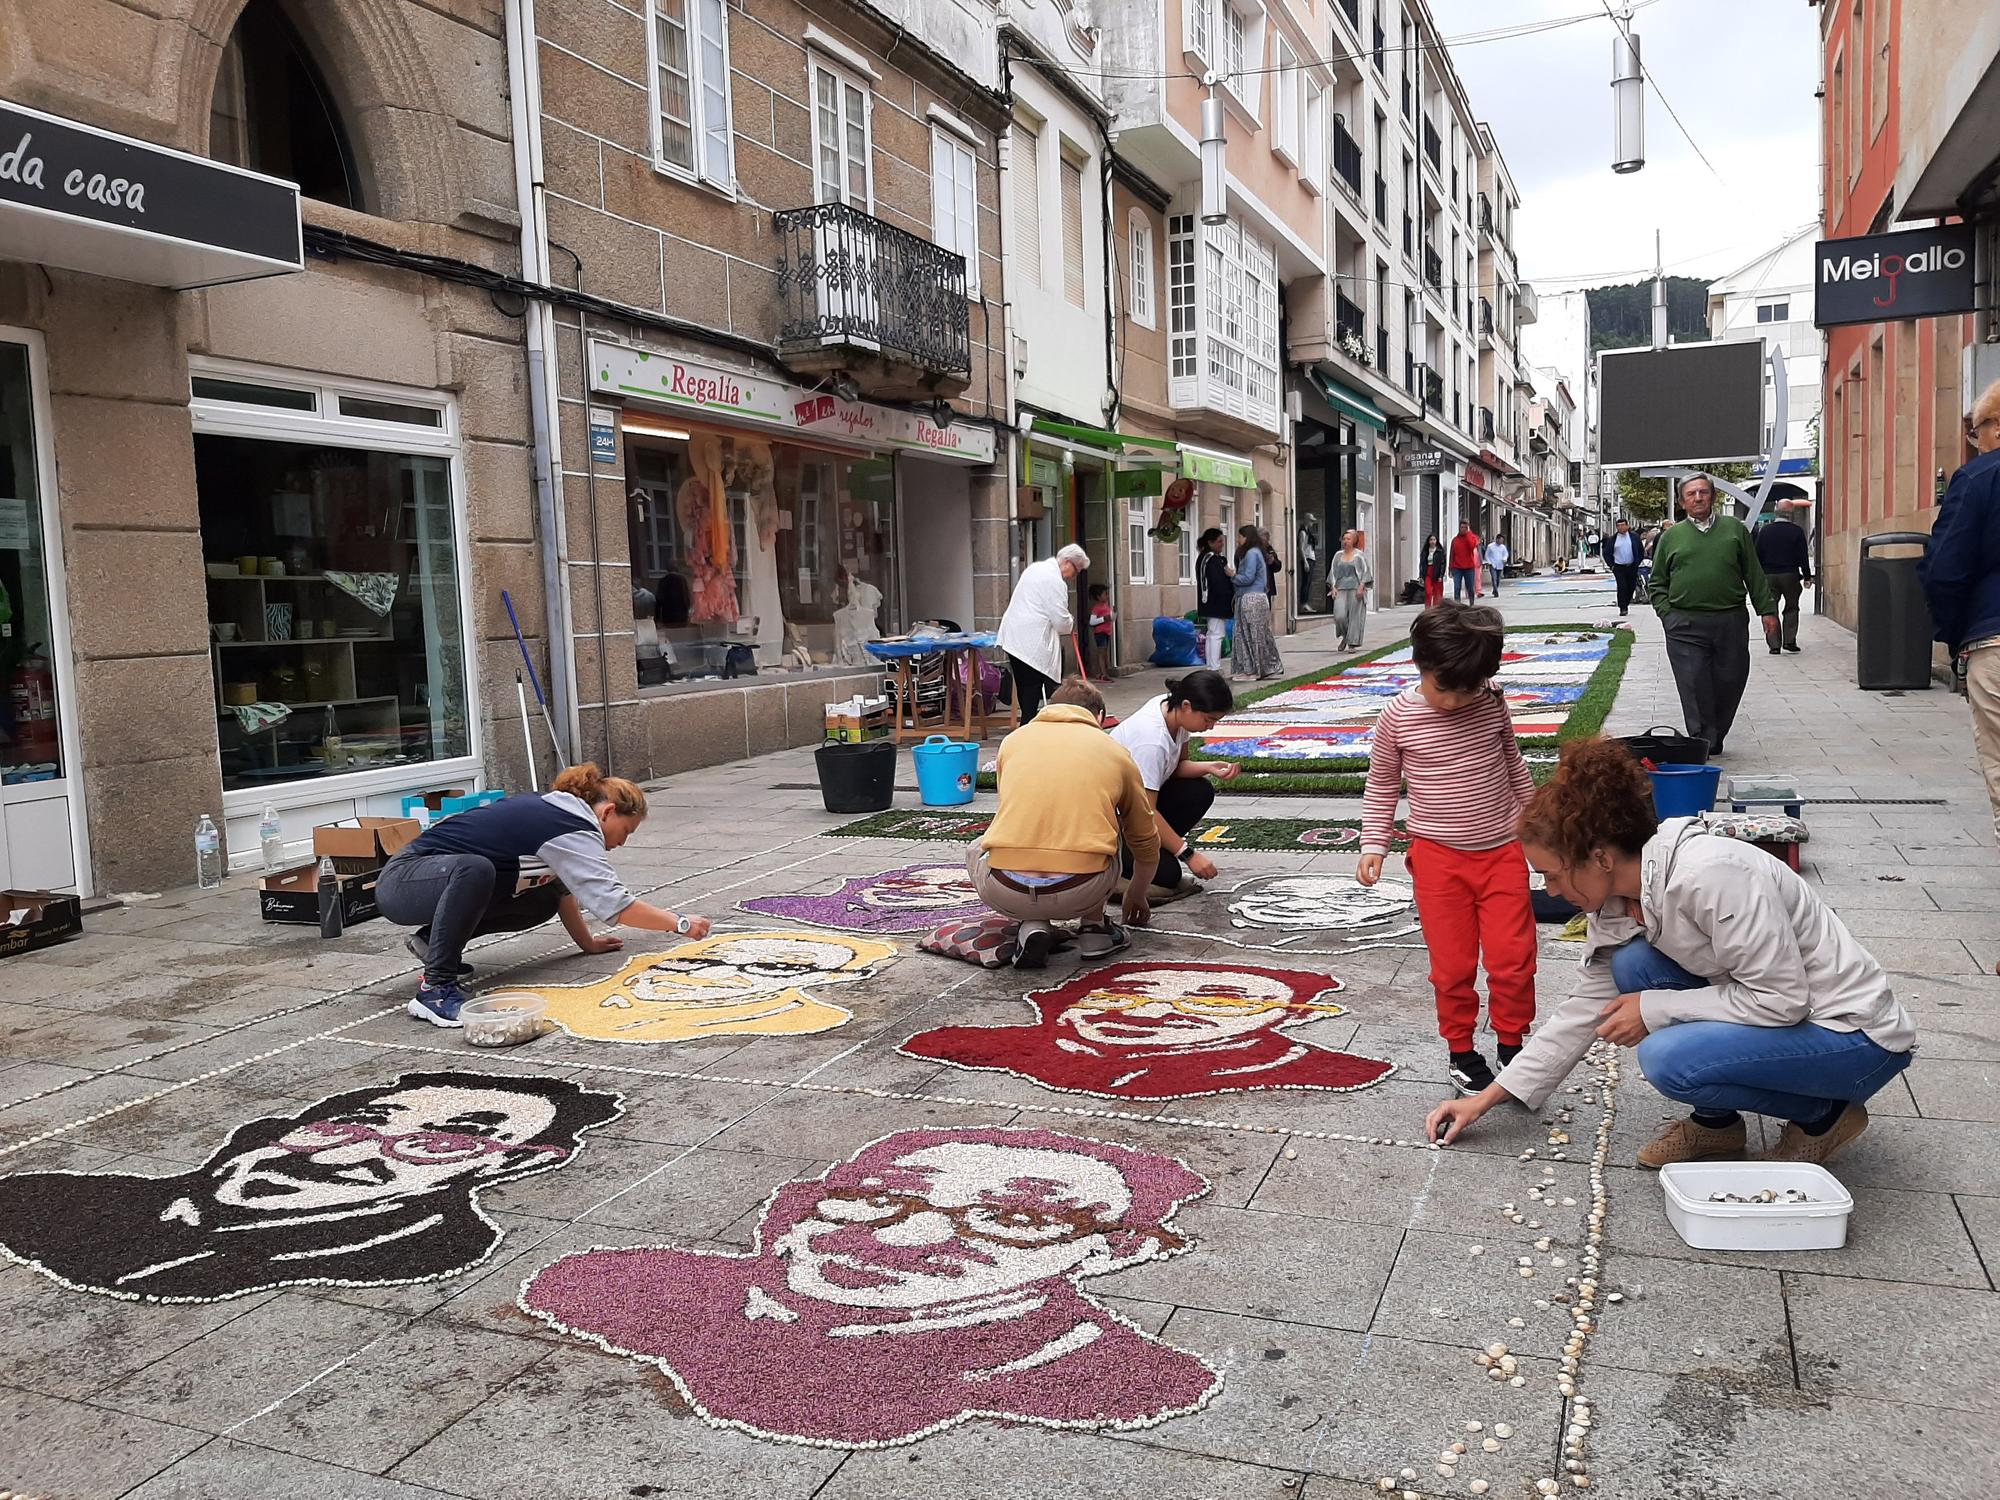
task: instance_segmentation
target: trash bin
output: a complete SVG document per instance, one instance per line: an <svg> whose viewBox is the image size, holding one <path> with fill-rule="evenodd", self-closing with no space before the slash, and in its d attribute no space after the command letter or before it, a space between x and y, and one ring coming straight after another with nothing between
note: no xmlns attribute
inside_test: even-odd
<svg viewBox="0 0 2000 1500"><path fill-rule="evenodd" d="M897 757L894 741L883 739L861 743L829 742L818 747L814 756L826 811L837 814L879 812L892 806Z"/></svg>
<svg viewBox="0 0 2000 1500"><path fill-rule="evenodd" d="M1865 691L1927 689L1931 684L1932 620L1918 576L1918 564L1929 539L1926 533L1903 531L1864 536L1860 544L1857 623L1857 686ZM1904 547L1915 549L1910 555L1889 557L1871 555L1877 548Z"/></svg>
<svg viewBox="0 0 2000 1500"><path fill-rule="evenodd" d="M912 749L922 804L929 806L951 806L969 803L975 795L980 746L976 743L955 741L944 735L932 735Z"/></svg>

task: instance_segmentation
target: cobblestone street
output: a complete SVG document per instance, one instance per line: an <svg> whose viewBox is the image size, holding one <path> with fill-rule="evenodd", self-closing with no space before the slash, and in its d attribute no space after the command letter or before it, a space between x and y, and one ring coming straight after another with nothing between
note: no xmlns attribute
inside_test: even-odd
<svg viewBox="0 0 2000 1500"><path fill-rule="evenodd" d="M1810 800L1806 872L1887 967L1920 1029L1920 1060L1871 1104L1874 1124L1836 1169L1858 1200L1844 1250L1762 1255L1689 1251L1665 1223L1658 1181L1631 1163L1665 1108L1632 1064L1578 1072L1564 1147L1525 1110L1500 1110L1448 1152L1414 1143L1446 1083L1421 949L1393 946L1301 961L1339 975L1345 1013L1312 1023L1313 1042L1395 1063L1391 1077L1359 1092L1234 1094L1161 1105L1106 1103L899 1054L896 1044L927 1027L1016 1021L1025 979L914 953L833 992L853 1022L819 1034L616 1047L553 1033L516 1052L478 1053L403 1013L414 970L398 929L376 921L325 944L309 929L260 924L249 877L90 914L83 938L0 964L0 1171L192 1174L242 1122L291 1114L331 1094L443 1067L561 1079L623 1100L566 1169L499 1183L479 1198L505 1237L471 1269L394 1287L305 1286L167 1306L75 1291L18 1264L0 1271L0 1487L67 1500L414 1500L432 1495L983 1500L1071 1495L1357 1500L1388 1478L1415 1494L1526 1497L1563 1467L1564 1426L1582 1428L1592 1493L1634 1500L1914 1493L1971 1500L2000 1490L2000 1466L1979 1424L2000 1405L1993 1265L2000 1264L2000 977L2000 867L1960 698L1856 692L1850 634L1809 617L1800 657L1757 657L1728 769L1796 772ZM1006 1126L1058 1129L1181 1160L1210 1184L1173 1222L1188 1251L1083 1281L1080 1290L1223 1374L1205 1409L1121 1433L1050 1431L977 1419L910 1445L871 1450L787 1445L701 1422L660 1370L574 1339L516 1306L523 1281L575 1250L661 1244L740 1255L756 1246L764 1200L897 1129ZM654 816L619 858L634 888L732 929L773 926L734 904L907 864L956 861L961 845L828 837L807 750L674 777L652 790ZM1553 1379L1573 1314L1554 1297L1577 1271L1599 1142L1608 1206L1598 1321L1571 1401ZM477 947L478 987L599 979L624 959L579 957L553 925ZM1163 928L1226 934L1226 889L1251 875L1353 869L1351 852L1231 852L1223 836L1212 891L1157 918ZM1646 610L1609 732L1680 722L1655 618ZM1352 799L1224 798L1213 816L1355 817ZM1205 937L1139 934L1129 959L1219 961L1238 950ZM1576 949L1543 927L1542 1006L1566 994ZM1507 610L1511 623L1574 621L1606 612L1557 599ZM1490 1380L1472 1356L1498 1341L1526 1380ZM1284 641L1291 673L1331 658L1309 634ZM1116 683L1114 706L1133 707L1160 679L1156 671ZM1370 645L1401 638L1409 610L1373 619ZM1037 984L1060 984L1075 961L1061 954ZM1517 1202L1542 1218L1517 1227L1500 1206ZM1439 1464L1480 1423L1449 1479ZM792 1371L765 1370L784 1401Z"/></svg>

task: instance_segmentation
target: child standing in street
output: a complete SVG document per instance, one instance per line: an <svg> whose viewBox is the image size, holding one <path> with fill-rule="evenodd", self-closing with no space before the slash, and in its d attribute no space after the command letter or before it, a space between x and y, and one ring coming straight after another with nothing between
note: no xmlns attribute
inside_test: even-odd
<svg viewBox="0 0 2000 1500"><path fill-rule="evenodd" d="M1448 602L1426 609L1412 625L1412 655L1421 680L1392 699L1377 720L1364 799L1362 849L1356 879L1366 887L1380 879L1400 790L1408 783L1410 848L1407 860L1430 964L1441 1033L1450 1051L1450 1076L1461 1094L1473 1095L1492 1083L1492 1068L1473 1043L1480 1005L1474 981L1483 955L1488 977L1488 1009L1502 1067L1516 1056L1534 1018L1537 940L1524 853L1515 828L1534 790L1502 692L1492 681L1500 666L1505 638L1501 616L1494 608Z"/></svg>
<svg viewBox="0 0 2000 1500"><path fill-rule="evenodd" d="M1111 677L1114 615L1107 585L1097 584L1089 588L1089 616L1095 659L1093 674L1100 679Z"/></svg>

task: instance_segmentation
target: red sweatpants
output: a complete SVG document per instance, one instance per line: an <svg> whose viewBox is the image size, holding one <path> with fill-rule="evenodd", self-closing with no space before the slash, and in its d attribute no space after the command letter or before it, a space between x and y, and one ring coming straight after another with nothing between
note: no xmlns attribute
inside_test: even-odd
<svg viewBox="0 0 2000 1500"><path fill-rule="evenodd" d="M1427 573L1423 577L1426 608L1442 602L1445 594L1445 584L1443 578L1434 578Z"/></svg>
<svg viewBox="0 0 2000 1500"><path fill-rule="evenodd" d="M1482 954L1488 977L1490 1021L1500 1043L1518 1046L1535 1018L1537 939L1524 852L1518 840L1483 852L1463 850L1417 837L1407 855L1420 921L1429 954L1441 1036L1454 1051L1472 1050L1479 1006L1475 980Z"/></svg>

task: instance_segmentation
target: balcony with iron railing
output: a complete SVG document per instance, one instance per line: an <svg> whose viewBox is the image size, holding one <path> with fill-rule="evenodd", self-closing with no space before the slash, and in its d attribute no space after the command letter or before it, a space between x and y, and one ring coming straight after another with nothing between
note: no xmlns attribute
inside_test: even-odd
<svg viewBox="0 0 2000 1500"><path fill-rule="evenodd" d="M958 394L970 384L971 367L965 258L843 203L775 211L772 222L779 241L778 286L780 300L779 357L792 371L807 375L846 374L866 395L900 397Z"/></svg>
<svg viewBox="0 0 2000 1500"><path fill-rule="evenodd" d="M1425 280L1433 290L1442 291L1442 276L1443 268L1441 256L1435 249L1427 245L1423 253L1423 268Z"/></svg>
<svg viewBox="0 0 2000 1500"><path fill-rule="evenodd" d="M1373 208L1375 223L1386 227L1388 220L1388 182L1382 174L1376 173L1373 178Z"/></svg>
<svg viewBox="0 0 2000 1500"><path fill-rule="evenodd" d="M1442 413L1444 384L1441 372L1426 368L1423 373L1424 399L1426 407L1434 412Z"/></svg>
<svg viewBox="0 0 2000 1500"><path fill-rule="evenodd" d="M1364 309L1344 293L1336 291L1336 337L1344 348L1350 339L1365 350L1367 337L1367 322Z"/></svg>
<svg viewBox="0 0 2000 1500"><path fill-rule="evenodd" d="M1342 117L1336 113L1333 123L1333 163L1337 177L1345 184L1358 203L1362 192L1362 153L1360 145L1346 127Z"/></svg>
<svg viewBox="0 0 2000 1500"><path fill-rule="evenodd" d="M1424 154L1433 169L1442 172L1441 150L1441 137L1437 126L1426 115L1422 125L1422 141Z"/></svg>

